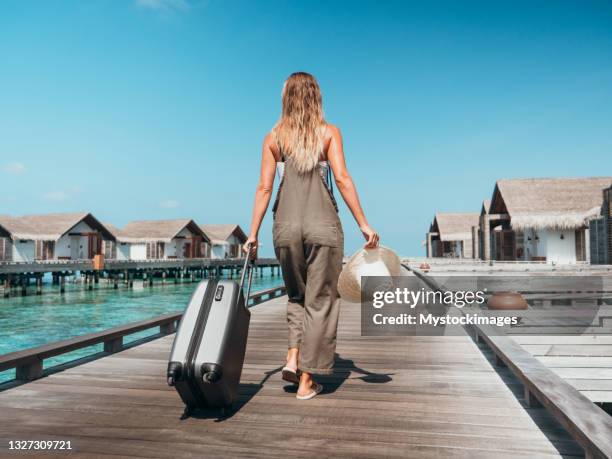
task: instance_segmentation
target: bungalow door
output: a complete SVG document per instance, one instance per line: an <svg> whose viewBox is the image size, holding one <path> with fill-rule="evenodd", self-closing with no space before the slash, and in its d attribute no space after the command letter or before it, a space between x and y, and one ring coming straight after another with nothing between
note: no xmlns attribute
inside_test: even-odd
<svg viewBox="0 0 612 459"><path fill-rule="evenodd" d="M97 233L87 233L88 243L88 259L93 259L95 255L101 254L101 234Z"/></svg>
<svg viewBox="0 0 612 459"><path fill-rule="evenodd" d="M80 253L81 238L80 235L70 235L70 258L74 260L79 259Z"/></svg>
<svg viewBox="0 0 612 459"><path fill-rule="evenodd" d="M192 241L192 257L195 258L201 258L202 256L202 237L200 236L193 236Z"/></svg>
<svg viewBox="0 0 612 459"><path fill-rule="evenodd" d="M586 229L579 229L575 230L575 245L576 261L587 261L586 238Z"/></svg>
<svg viewBox="0 0 612 459"><path fill-rule="evenodd" d="M190 242L185 242L183 246L183 258L191 258L191 253L192 243Z"/></svg>
<svg viewBox="0 0 612 459"><path fill-rule="evenodd" d="M43 241L42 244L42 259L45 260L51 260L55 257L54 256L55 241Z"/></svg>
<svg viewBox="0 0 612 459"><path fill-rule="evenodd" d="M503 230L501 231L495 231L495 238L496 260L501 261L516 261L516 241L515 234L513 230Z"/></svg>

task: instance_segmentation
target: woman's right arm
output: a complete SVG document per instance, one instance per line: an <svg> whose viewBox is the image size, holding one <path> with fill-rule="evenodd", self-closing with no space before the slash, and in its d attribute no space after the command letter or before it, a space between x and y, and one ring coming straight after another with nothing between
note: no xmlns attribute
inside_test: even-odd
<svg viewBox="0 0 612 459"><path fill-rule="evenodd" d="M342 136L339 129L332 125L327 125L331 133L330 145L328 149L327 158L332 169L337 187L356 221L366 240L365 248L373 248L377 246L379 241L379 235L368 223L360 203L356 188L352 179L347 169L345 159L343 148Z"/></svg>
<svg viewBox="0 0 612 459"><path fill-rule="evenodd" d="M262 154L260 174L260 178L256 190L251 225L250 234L244 246L245 253L247 250L247 246L250 245L250 255L256 257L258 241L258 234L261 224L270 201L273 190L273 185L275 176L276 162L272 149L274 144L272 134L268 134L264 140L262 148Z"/></svg>

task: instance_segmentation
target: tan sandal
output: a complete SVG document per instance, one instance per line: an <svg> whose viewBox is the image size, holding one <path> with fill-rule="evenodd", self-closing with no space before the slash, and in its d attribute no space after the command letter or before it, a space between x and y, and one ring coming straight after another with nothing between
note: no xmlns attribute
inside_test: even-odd
<svg viewBox="0 0 612 459"><path fill-rule="evenodd" d="M317 395L321 393L323 389L323 387L321 384L314 382L312 391L306 395L301 396L296 394L296 398L299 400L309 400L313 398Z"/></svg>
<svg viewBox="0 0 612 459"><path fill-rule="evenodd" d="M285 366L282 370L282 379L285 381L290 382L295 384L299 384L299 373L300 373L299 369L294 369L287 366Z"/></svg>

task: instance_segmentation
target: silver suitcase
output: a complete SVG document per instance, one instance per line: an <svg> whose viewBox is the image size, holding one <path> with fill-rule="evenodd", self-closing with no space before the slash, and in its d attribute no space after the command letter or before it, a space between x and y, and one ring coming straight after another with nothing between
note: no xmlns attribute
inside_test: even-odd
<svg viewBox="0 0 612 459"><path fill-rule="evenodd" d="M243 285L248 272L247 299L250 291L252 271L248 257L245 262L240 281L210 279L199 282L181 319L172 348L168 365L167 381L170 386L174 386L186 406L184 416L188 416L194 408L228 408L238 397L238 388L244 360L250 317L243 291Z"/></svg>

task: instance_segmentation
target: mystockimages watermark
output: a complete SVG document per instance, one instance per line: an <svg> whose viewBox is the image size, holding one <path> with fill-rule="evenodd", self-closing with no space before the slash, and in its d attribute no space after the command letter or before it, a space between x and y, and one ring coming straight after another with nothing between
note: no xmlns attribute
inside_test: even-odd
<svg viewBox="0 0 612 459"><path fill-rule="evenodd" d="M486 326L490 334L523 333L579 334L588 329L596 333L599 316L598 312L605 303L600 282L592 277L575 280L570 285L564 276L494 276L475 276L439 277L426 283L417 276L385 277L362 277L361 323L363 336L446 335L464 335L469 326Z"/></svg>

